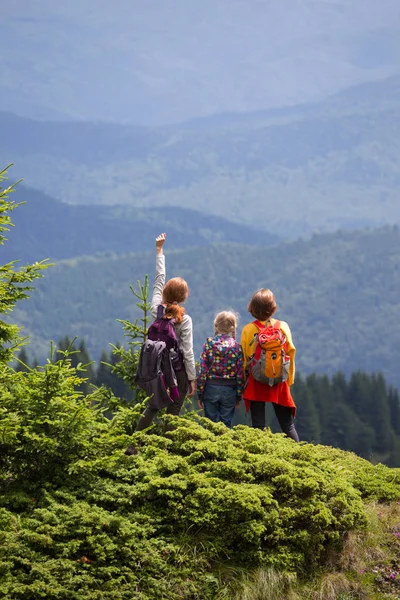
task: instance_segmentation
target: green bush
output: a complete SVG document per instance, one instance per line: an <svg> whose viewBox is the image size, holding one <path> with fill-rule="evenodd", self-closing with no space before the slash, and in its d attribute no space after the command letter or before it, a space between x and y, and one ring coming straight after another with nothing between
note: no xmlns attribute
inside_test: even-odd
<svg viewBox="0 0 400 600"><path fill-rule="evenodd" d="M222 564L225 568L265 566L299 574L323 564L328 548L339 547L346 532L364 526L366 520L362 496L379 498L400 497L400 487L393 476L393 470L379 465L375 467L354 455L323 447L295 443L281 435L240 426L232 430L193 415L185 417L165 417L148 432L134 434L133 440L137 453L127 458L123 452L129 440L126 430L138 416L139 408L131 409L122 407L110 421L101 423L91 441L92 447L85 457L71 455L64 462L58 478L40 482L33 497L33 484L15 475L13 493L3 495L1 513L0 598L150 598L215 598L220 583L217 574ZM98 423L98 408L87 406L77 419L87 420L91 413L93 425ZM374 477L375 485L370 495L363 485L363 471L366 478ZM78 440L82 430L76 427Z"/></svg>
<svg viewBox="0 0 400 600"><path fill-rule="evenodd" d="M379 465L374 466L352 454L321 446L293 442L282 435L238 426L232 430L191 413L184 417L164 416L147 431L131 435L143 406L125 404L104 387L82 396L82 365L72 366L70 348L60 353L52 351L46 366L17 372L10 366L22 344L17 327L0 321L0 598L11 600L164 600L214 600L241 569L260 568L260 572L271 573L278 571L290 573L279 580L286 588L295 576L311 572L323 564L331 548L339 549L346 533L366 526L365 499L386 500L400 499L399 471ZM39 275L43 265L27 266L16 272L13 264L3 266L0 279L0 313L9 311L30 291L30 282ZM120 374L131 384L136 361L135 336L146 335L146 322L133 324L123 323L131 344L128 351L118 349ZM0 245L13 206L0 191ZM137 451L128 457L123 451L131 442ZM146 289L140 288L144 305Z"/></svg>

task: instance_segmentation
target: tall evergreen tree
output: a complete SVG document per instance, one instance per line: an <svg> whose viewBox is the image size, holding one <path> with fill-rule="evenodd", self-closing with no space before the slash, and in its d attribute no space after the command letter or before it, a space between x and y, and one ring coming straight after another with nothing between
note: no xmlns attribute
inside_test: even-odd
<svg viewBox="0 0 400 600"><path fill-rule="evenodd" d="M22 371L27 372L30 368L28 355L24 346L19 353L15 369L18 372Z"/></svg>
<svg viewBox="0 0 400 600"><path fill-rule="evenodd" d="M1 266L0 273L0 314L7 314L11 312L18 301L29 297L29 293L33 289L32 282L37 278L41 277L43 269L47 268L46 260L32 265L26 265L16 270L14 261ZM13 360L15 352L20 348L21 340L19 333L20 327L2 320L0 320L0 362L3 366L8 362ZM0 187L0 247L4 244L7 239L5 235L10 229L12 225L11 218L11 213L20 205L8 199L15 189L15 184L6 188ZM8 167L0 172L0 184L6 180Z"/></svg>
<svg viewBox="0 0 400 600"><path fill-rule="evenodd" d="M309 390L306 383L302 377L299 374L294 385L293 395L298 411L298 415L296 421L296 428L300 436L301 440L307 441L315 443L319 443L321 438L321 430L319 417L313 395L312 390Z"/></svg>
<svg viewBox="0 0 400 600"><path fill-rule="evenodd" d="M373 450L379 455L377 460L379 460L391 451L393 444L393 432L390 421L390 411L386 386L384 378L381 374L375 375L370 375L364 374L363 379L366 387L365 408L362 414L362 420L375 429L375 442Z"/></svg>
<svg viewBox="0 0 400 600"><path fill-rule="evenodd" d="M106 351L103 351L96 372L94 380L95 384L99 387L103 385L111 389L114 395L119 398L123 398L129 401L134 398L134 392L127 384L122 377L118 375L115 369L116 365L120 362L121 357L118 353L111 351L109 355L107 355ZM113 348L120 349L121 347L118 342Z"/></svg>
<svg viewBox="0 0 400 600"><path fill-rule="evenodd" d="M390 415L391 426L396 435L400 435L400 400L399 393L395 388L390 387L388 391L388 400Z"/></svg>

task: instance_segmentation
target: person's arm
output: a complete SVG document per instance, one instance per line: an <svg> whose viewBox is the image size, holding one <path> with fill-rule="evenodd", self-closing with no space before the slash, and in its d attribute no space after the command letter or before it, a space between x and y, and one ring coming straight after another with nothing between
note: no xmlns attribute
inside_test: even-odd
<svg viewBox="0 0 400 600"><path fill-rule="evenodd" d="M240 403L244 390L244 383L245 379L244 374L244 362L242 349L239 345L238 350L238 358L236 366L237 393L237 402L236 406L238 407Z"/></svg>
<svg viewBox="0 0 400 600"><path fill-rule="evenodd" d="M207 374L209 369L208 352L208 343L206 342L203 346L200 356L199 366L199 370L197 378L197 390L199 406L202 410L203 406L203 395L206 382L207 378Z"/></svg>
<svg viewBox="0 0 400 600"><path fill-rule="evenodd" d="M192 397L195 393L196 389L196 372L193 345L193 340L192 319L186 314L180 328L180 332L179 336L180 340L180 348L183 354L183 360L189 382L189 390L188 397Z"/></svg>
<svg viewBox="0 0 400 600"><path fill-rule="evenodd" d="M281 328L286 336L286 352L290 358L290 362L288 378L288 384L289 386L293 385L295 378L295 357L296 349L293 342L291 332L289 325L285 322L281 322Z"/></svg>
<svg viewBox="0 0 400 600"><path fill-rule="evenodd" d="M255 346L250 345L254 338L254 331L251 327L250 323L243 328L241 338L241 345L243 356L243 366L245 375L247 369L249 360L255 351Z"/></svg>
<svg viewBox="0 0 400 600"><path fill-rule="evenodd" d="M166 275L165 258L163 251L163 246L166 239L166 233L163 233L156 237L156 275L154 280L152 297L151 304L151 311L154 318L157 318L157 309L160 304L162 304L162 295L165 284Z"/></svg>

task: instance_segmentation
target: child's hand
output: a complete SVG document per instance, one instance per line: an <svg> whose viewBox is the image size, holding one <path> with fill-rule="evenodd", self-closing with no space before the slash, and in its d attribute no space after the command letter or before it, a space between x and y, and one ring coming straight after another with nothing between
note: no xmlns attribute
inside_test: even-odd
<svg viewBox="0 0 400 600"><path fill-rule="evenodd" d="M163 245L166 239L166 233L161 233L163 234L158 235L156 239L156 254L163 254Z"/></svg>
<svg viewBox="0 0 400 600"><path fill-rule="evenodd" d="M193 397L196 392L196 383L194 380L189 382L189 391L187 395L189 398Z"/></svg>
<svg viewBox="0 0 400 600"><path fill-rule="evenodd" d="M241 399L238 399L235 405L236 410L237 409L239 408L241 403Z"/></svg>
<svg viewBox="0 0 400 600"><path fill-rule="evenodd" d="M198 405L201 410L202 408L203 410L204 406L202 399L199 399L198 401Z"/></svg>

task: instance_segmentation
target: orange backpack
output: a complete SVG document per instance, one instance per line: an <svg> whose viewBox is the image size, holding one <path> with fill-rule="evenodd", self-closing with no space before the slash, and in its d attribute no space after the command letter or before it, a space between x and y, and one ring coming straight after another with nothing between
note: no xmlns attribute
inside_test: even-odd
<svg viewBox="0 0 400 600"><path fill-rule="evenodd" d="M286 337L280 328L280 321L276 321L273 326L270 320L265 325L256 320L254 323L258 329L251 344L257 342L255 352L250 361L249 370L256 381L269 385L271 387L288 379L290 363L290 359L286 352Z"/></svg>

